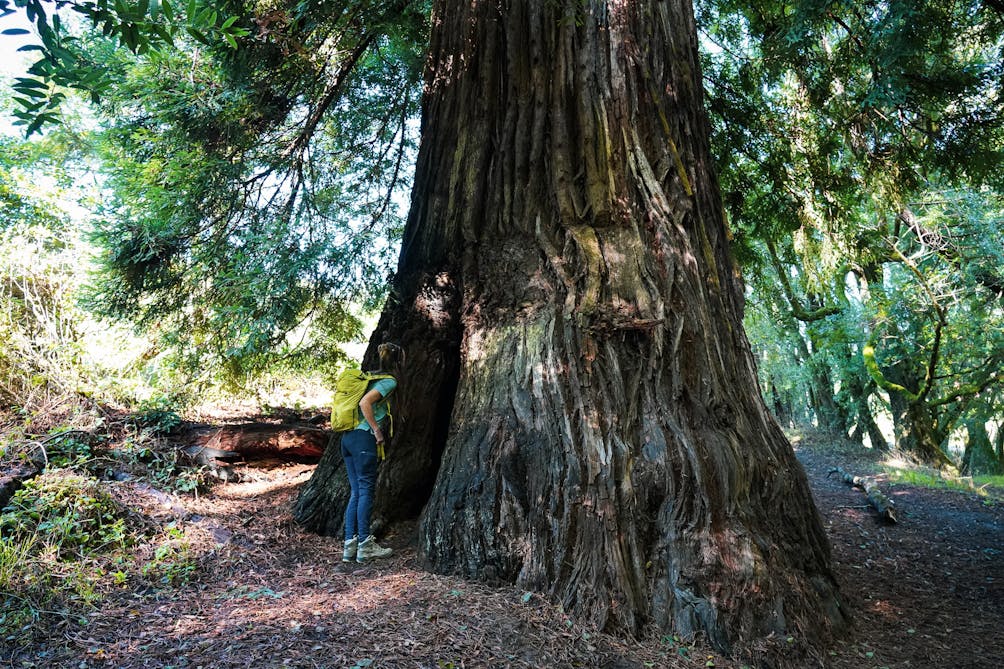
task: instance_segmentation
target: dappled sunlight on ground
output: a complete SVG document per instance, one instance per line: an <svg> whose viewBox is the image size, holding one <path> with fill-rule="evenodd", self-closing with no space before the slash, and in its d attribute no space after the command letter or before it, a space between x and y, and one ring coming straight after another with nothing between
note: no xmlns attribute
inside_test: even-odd
<svg viewBox="0 0 1004 669"><path fill-rule="evenodd" d="M540 595L432 574L419 569L413 545L414 525L404 527L380 541L396 550L391 558L362 565L341 562L341 540L305 533L292 522L290 510L299 488L314 468L310 465L288 465L246 472L252 481L217 485L197 498L132 487L132 501L154 512L171 534L159 533L137 551L143 561L161 551L160 569L184 574L170 585L157 582L157 574L141 582L128 581L112 591L84 627L70 620L50 640L22 657L18 667L114 666L123 669L146 667L349 667L371 662L373 667L663 667L684 669L695 664L658 639L636 642L607 635L573 620ZM689 650L715 660L719 668L738 666L696 645Z"/></svg>
<svg viewBox="0 0 1004 669"><path fill-rule="evenodd" d="M304 470L294 474L292 480L285 480L273 481L265 480L242 482L238 484L229 484L214 493L214 500L239 500L256 498L266 494L272 494L291 491L304 483L312 472L312 470Z"/></svg>
<svg viewBox="0 0 1004 669"><path fill-rule="evenodd" d="M334 612L358 613L384 608L388 605L399 605L410 600L416 596L416 585L421 576L418 572L405 571L357 581L353 589L342 594L334 603Z"/></svg>
<svg viewBox="0 0 1004 669"><path fill-rule="evenodd" d="M881 463L886 467L897 469L909 469L913 467L912 464L901 458L893 456L886 459Z"/></svg>
<svg viewBox="0 0 1004 669"><path fill-rule="evenodd" d="M143 579L133 577L106 592L100 607L82 619L66 618L10 663L20 668L144 667L235 668L280 667L495 668L583 667L693 669L708 666L736 669L743 666L688 642L669 642L655 633L638 642L609 636L565 615L558 605L537 594L423 572L414 547L415 525L405 525L380 542L396 549L392 558L363 565L341 563L341 540L304 533L292 520L291 506L314 465L286 464L267 468L242 467L243 482L219 484L197 497L166 493L137 482L108 483L124 503L159 529L135 553L141 565L160 549L162 573L181 573L171 584L160 582L159 573ZM970 493L882 481L882 489L897 499L900 523L881 523L860 492L827 473L835 466L869 475L879 469L880 461L849 448L830 453L804 441L799 453L832 545L835 571L855 625L827 651L822 666L832 669L1004 666L1004 650L995 643L1004 624L1004 507ZM803 660L778 667L820 666Z"/></svg>
<svg viewBox="0 0 1004 669"><path fill-rule="evenodd" d="M877 614L892 618L895 618L901 615L901 610L888 601L886 600L876 600L869 603L868 608Z"/></svg>

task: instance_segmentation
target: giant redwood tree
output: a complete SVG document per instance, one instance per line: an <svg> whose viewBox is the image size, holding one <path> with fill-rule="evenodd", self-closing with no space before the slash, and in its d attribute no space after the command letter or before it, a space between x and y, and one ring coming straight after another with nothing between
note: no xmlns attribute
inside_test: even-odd
<svg viewBox="0 0 1004 669"><path fill-rule="evenodd" d="M453 2L437 0L434 9L413 200L392 291L371 344L394 339L407 348L408 368L400 381L396 433L379 482L377 515L387 522L421 509L420 551L431 568L546 591L567 609L608 628L635 632L649 624L683 633L704 632L722 649L774 632L813 636L843 621L827 542L802 469L761 399L741 322L743 299L709 154L694 22L689 0L524 0ZM341 518L337 457L332 451L300 496L296 514L308 526L334 532Z"/></svg>

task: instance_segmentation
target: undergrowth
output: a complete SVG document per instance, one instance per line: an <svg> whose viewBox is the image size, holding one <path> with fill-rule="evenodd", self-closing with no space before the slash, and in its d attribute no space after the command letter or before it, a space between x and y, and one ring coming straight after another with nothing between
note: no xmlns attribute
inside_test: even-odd
<svg viewBox="0 0 1004 669"><path fill-rule="evenodd" d="M26 647L69 621L82 625L110 592L127 588L137 593L153 593L185 584L195 572L196 562L183 533L171 525L164 527L118 500L135 485L148 484L155 489L195 494L208 483L205 469L189 466L169 437L183 421L165 402L149 402L130 415L69 394L63 401L30 411L16 408L3 413L0 467L31 465L41 473L24 481L0 512L0 648Z"/></svg>
<svg viewBox="0 0 1004 669"><path fill-rule="evenodd" d="M31 425L7 430L0 444L0 463L18 460L31 460L47 467L68 468L89 473L99 479L119 480L134 479L146 481L159 489L185 493L198 493L210 484L207 468L194 466L169 438L183 422L178 413L162 406L141 406L139 411L129 414L108 410L102 415L75 416L76 420L48 426L43 437L30 432Z"/></svg>
<svg viewBox="0 0 1004 669"><path fill-rule="evenodd" d="M4 605L0 620L0 633L6 641L22 641L31 634L32 624L45 614L66 614L92 606L100 599L98 584L105 575L105 565L109 558L124 551L135 539L126 524L125 511L93 478L65 469L51 469L24 483L0 514L0 595Z"/></svg>

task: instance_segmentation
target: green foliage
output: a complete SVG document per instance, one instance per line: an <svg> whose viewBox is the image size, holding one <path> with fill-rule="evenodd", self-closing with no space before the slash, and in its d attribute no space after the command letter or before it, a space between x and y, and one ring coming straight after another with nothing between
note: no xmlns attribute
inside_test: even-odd
<svg viewBox="0 0 1004 669"><path fill-rule="evenodd" d="M140 573L148 581L160 586L171 586L176 587L187 583L196 570L196 564L190 551L190 545L184 538L183 532L175 527L168 527L164 538L154 549L152 557L142 566Z"/></svg>
<svg viewBox="0 0 1004 669"><path fill-rule="evenodd" d="M169 399L161 397L144 401L140 403L138 412L132 416L136 424L143 428L151 435L155 437L169 434L182 424L182 417L173 409L174 405Z"/></svg>
<svg viewBox="0 0 1004 669"><path fill-rule="evenodd" d="M724 50L712 59L712 87L723 96L717 109L743 126L740 116L728 114L744 105L770 140L793 149L819 149L804 156L807 165L829 192L840 193L849 180L863 179L874 188L881 183L908 187L923 181L930 166L944 173L980 181L993 175L1001 157L1002 139L1000 117L1004 101L996 83L1001 79L1004 17L988 6L933 0L921 2L779 2L772 0L718 0L697 5L709 38L722 45ZM779 96L805 100L785 119ZM818 143L816 147L800 145L807 139ZM784 175L768 168L781 181Z"/></svg>
<svg viewBox="0 0 1004 669"><path fill-rule="evenodd" d="M148 539L139 528L128 525L131 517L105 489L105 484L89 476L65 469L50 469L25 483L0 514L0 621L0 637L7 643L26 645L32 643L34 634L44 633L48 626L36 624L53 618L77 615L98 604L109 589L122 587L132 581L160 588L173 587L186 583L196 571L197 561L183 532L173 525Z"/></svg>
<svg viewBox="0 0 1004 669"><path fill-rule="evenodd" d="M0 599L4 604L4 613L0 617L0 636L26 643L31 637L31 623L54 609L68 610L92 605L100 599L97 585L105 575L101 556L123 550L134 541L121 508L101 487L97 480L66 470L54 469L26 482L0 514Z"/></svg>
<svg viewBox="0 0 1004 669"><path fill-rule="evenodd" d="M77 277L74 273L72 256L79 251L68 237L66 218L50 204L24 190L16 165L28 157L26 148L10 141L0 141L0 265L0 342L0 404L30 406L52 394L76 388L81 383L79 313L69 296Z"/></svg>
<svg viewBox="0 0 1004 669"><path fill-rule="evenodd" d="M107 127L99 143L110 194L92 239L102 250L87 304L96 311L115 318L132 319L157 339L171 365L203 387L215 379L240 387L267 370L327 366L343 357L335 342L359 338L361 323L350 304L372 309L381 303L402 227L400 204L405 200L414 148L424 19L395 5L374 4L346 14L329 6L273 12L259 18L261 38L236 52L196 51L184 46L138 58L116 51L93 50L115 74L116 86L103 97L101 111ZM331 49L327 36L347 29L336 59L318 58Z"/></svg>
<svg viewBox="0 0 1004 669"><path fill-rule="evenodd" d="M65 411L92 400L133 402L147 393L142 375L157 367L158 359L141 360L143 343L121 328L98 322L79 307L78 298L82 284L87 280L92 249L80 237L80 223L62 209L85 194L66 158L77 149L56 135L31 143L0 138L0 336L0 410L11 410L28 419L50 413L53 406L63 406ZM44 421L43 431L53 423Z"/></svg>
<svg viewBox="0 0 1004 669"><path fill-rule="evenodd" d="M15 0L14 6L27 6L44 42L38 52L49 65L38 66L21 82L23 100L41 100L60 86L86 89L99 104L101 131L85 149L99 154L104 194L89 241L98 248L97 266L82 303L98 315L134 322L152 341L152 354L138 371L149 385L169 391L182 401L220 383L231 389L246 387L265 372L316 371L330 376L346 359L339 344L361 337L360 315L381 305L395 258L416 144L418 103L427 30L428 3L371 2L277 5L188 3L184 8L159 2L139 7L69 2L66 7L87 17L85 23L61 22L38 0ZM18 112L34 130L41 110L34 108ZM255 37L237 32L254 24ZM57 46L64 59L51 60Z"/></svg>
<svg viewBox="0 0 1004 669"><path fill-rule="evenodd" d="M765 264L756 240L773 240L782 248L789 233L802 229L803 254L838 262L860 258L864 265L875 251L881 256L882 223L931 181L993 183L992 175L1004 156L1004 103L999 86L1004 60L1004 22L994 11L941 1L880 3L780 2L756 0L697 2L706 47L705 72L715 133L714 143L740 259L747 267ZM815 232L840 239L837 247L818 246L813 238ZM929 32L917 27L938 26Z"/></svg>
<svg viewBox="0 0 1004 669"><path fill-rule="evenodd" d="M999 85L1004 66L1004 19L991 8L939 1L878 3L782 2L755 0L719 0L697 4L706 49L705 72L724 198L751 292L746 322L754 348L758 350L765 393L786 420L809 420L826 429L854 436L876 435L875 420L893 401L924 405L911 417L929 416L925 431L944 444L958 419L977 404L999 411L1001 345L998 301L1004 293L1001 265L1001 184L992 177L1004 154L1004 102Z"/></svg>
<svg viewBox="0 0 1004 669"><path fill-rule="evenodd" d="M18 96L13 99L21 107L15 111L15 124L26 126L26 135L30 136L48 124L58 124L61 104L66 98L65 88L83 91L95 102L115 84L112 74L92 58L86 43L71 28L81 21L68 20L64 10L69 9L107 43L120 46L138 55L162 48L172 48L176 43L190 39L203 46L220 49L236 49L239 41L250 35L250 17L227 14L222 4L190 0L184 5L163 0L122 3L31 0L0 0L0 16L6 16L23 9L29 22L34 24L40 43L26 45L18 50L38 53L38 57L24 77L19 77L13 87ZM23 34L24 29L10 28L4 34Z"/></svg>
<svg viewBox="0 0 1004 669"><path fill-rule="evenodd" d="M6 540L23 541L36 536L40 543L40 552L61 560L90 555L96 552L125 548L129 542L122 509L100 486L96 480L62 469L52 469L28 481L14 495L0 517L0 532Z"/></svg>
<svg viewBox="0 0 1004 669"><path fill-rule="evenodd" d="M49 438L45 446L50 466L60 468L85 467L93 455L92 440L88 434L71 431L63 435L56 434Z"/></svg>

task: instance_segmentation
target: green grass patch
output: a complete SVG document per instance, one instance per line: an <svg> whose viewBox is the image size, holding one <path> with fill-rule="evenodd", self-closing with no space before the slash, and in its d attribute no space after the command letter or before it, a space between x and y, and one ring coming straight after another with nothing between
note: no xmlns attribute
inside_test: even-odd
<svg viewBox="0 0 1004 669"><path fill-rule="evenodd" d="M974 483L978 486L987 486L994 487L1000 490L1004 491L1004 475L998 475L994 476L986 475L978 476L973 477Z"/></svg>
<svg viewBox="0 0 1004 669"><path fill-rule="evenodd" d="M986 476L966 477L954 476L930 470L896 466L885 464L883 469L889 477L890 482L897 484L905 484L926 488L950 490L974 494L1000 501L1004 499L1004 476Z"/></svg>

